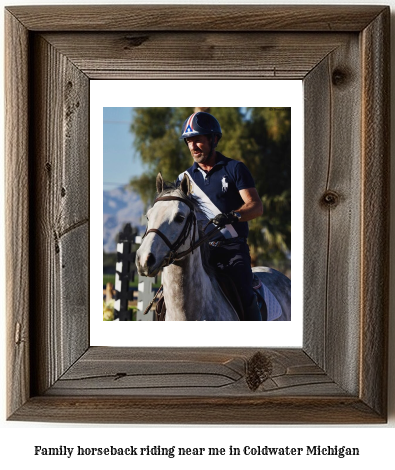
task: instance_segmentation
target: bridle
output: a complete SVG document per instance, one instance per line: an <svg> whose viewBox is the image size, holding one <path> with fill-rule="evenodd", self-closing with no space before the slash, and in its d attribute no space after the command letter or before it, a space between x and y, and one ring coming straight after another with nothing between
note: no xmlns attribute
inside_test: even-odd
<svg viewBox="0 0 395 470"><path fill-rule="evenodd" d="M183 258L211 238L212 235L222 228L217 226L206 235L195 242L196 227L197 223L194 205L187 199L176 196L162 196L155 200L153 205L160 201L166 201L177 200L185 204L190 208L190 212L188 216L185 224L177 240L172 244L164 234L158 229L153 228L149 230L147 229L142 238L143 239L151 232L155 233L160 236L169 248L170 250L168 256L164 258L161 268L166 267ZM176 252L185 242L191 233L193 227L193 234L191 238L190 246L188 249L181 252ZM151 302L144 311L144 316L150 310L155 300L163 290L163 284L158 290ZM203 232L212 221L211 218L203 229ZM162 317L158 317L158 319L164 320L164 316Z"/></svg>
<svg viewBox="0 0 395 470"><path fill-rule="evenodd" d="M170 265L176 261L181 259L197 248L210 238L214 234L222 227L217 227L199 240L195 241L196 229L197 223L194 205L187 199L176 196L163 196L158 198L154 201L154 205L160 201L168 201L177 200L185 204L189 207L190 211L189 215L187 217L186 222L177 240L172 244L164 234L158 229L152 228L148 230L148 227L142 238L143 239L151 232L155 233L160 236L169 248L170 250L168 256L164 258L164 261L161 267L165 267ZM176 252L185 242L191 234L192 234L189 248L181 252ZM212 221L210 219L204 228L205 229Z"/></svg>

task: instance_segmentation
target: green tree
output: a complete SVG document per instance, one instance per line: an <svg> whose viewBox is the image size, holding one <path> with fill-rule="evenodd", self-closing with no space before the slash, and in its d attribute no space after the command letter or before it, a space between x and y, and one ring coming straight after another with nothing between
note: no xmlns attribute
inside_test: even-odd
<svg viewBox="0 0 395 470"><path fill-rule="evenodd" d="M165 108L154 107L150 108L136 108L131 130L135 137L134 144L139 155L146 168L145 172L139 177L134 177L130 183L132 188L141 196L143 202L147 207L155 197L155 183L156 175L161 172L165 180L175 181L179 173L190 166L190 156L183 141L179 140L180 129L187 116L191 113L191 108Z"/></svg>
<svg viewBox="0 0 395 470"><path fill-rule="evenodd" d="M291 108L249 108L250 119L245 124L251 145L245 151L245 162L254 176L257 189L263 203L264 209L263 215L250 223L250 244L253 257L264 262L270 261L281 269L288 258L291 246Z"/></svg>
<svg viewBox="0 0 395 470"><path fill-rule="evenodd" d="M259 108L214 107L205 109L212 113L220 123L224 135L217 149L226 156L244 162L250 170L255 180L256 187L264 206L264 215L250 222L249 244L254 265L263 264L273 265L284 271L290 253L291 165L291 112L290 108ZM139 177L133 178L130 183L133 189L139 193L146 207L151 204L155 196L155 179L160 170L165 180L175 181L178 175L192 164L192 159L185 143L179 139L182 125L185 120L197 108L136 108L131 129L135 137L135 147L147 170Z"/></svg>

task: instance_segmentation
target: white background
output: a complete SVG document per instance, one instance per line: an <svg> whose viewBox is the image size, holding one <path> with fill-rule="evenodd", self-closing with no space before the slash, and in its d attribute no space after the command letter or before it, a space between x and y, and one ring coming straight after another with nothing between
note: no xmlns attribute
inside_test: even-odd
<svg viewBox="0 0 395 470"><path fill-rule="evenodd" d="M292 267L295 267L295 274L292 278L292 322L273 322L256 325L252 328L249 322L228 322L225 330L222 322L102 322L102 256L96 256L102 252L102 237L92 237L90 262L91 310L90 336L92 346L120 346L207 347L211 346L226 347L248 346L253 347L298 347L302 345L303 297L303 277L300 272L303 265L303 210L298 204L293 204L291 217L292 235L291 241L292 251ZM301 80L233 81L210 80L208 86L189 80L173 80L155 81L154 88L151 81L133 81L133 87L139 90L138 96L132 95L130 81L93 80L90 85L91 111L90 127L91 141L91 168L97 168L97 163L103 153L103 107L142 106L193 106L192 102L198 103L207 102L216 107L225 106L291 107L292 125L291 133L292 143L291 193L294 201L303 200L303 92ZM102 185L103 177L98 174L90 183L91 202L90 221L92 233L102 233L103 222ZM179 91L188 89L196 90L191 97Z"/></svg>
<svg viewBox="0 0 395 470"><path fill-rule="evenodd" d="M394 465L393 446L395 441L394 376L394 293L391 292L390 307L391 311L390 328L390 372L389 377L391 402L389 424L377 426L312 426L143 426L53 425L42 423L14 423L5 421L5 395L4 378L5 364L4 313L1 328L1 353L0 372L1 376L0 445L0 463L3 468L18 468L41 469L85 468L91 466L102 468L109 465L116 465L121 469L139 468L143 465L154 465L163 468L197 468L221 465L229 468L249 465L259 468L269 465L286 465L296 468L315 468L328 469L333 467L350 469L356 466L390 468ZM286 446L303 447L315 445L341 445L360 448L361 456L341 459L334 457L229 457L180 457L172 459L165 457L84 457L67 459L66 457L39 457L34 455L34 445L53 447L61 445L75 447L79 445L84 447L125 446L133 445L139 447L150 445L196 447L223 447L227 449L230 445L241 447L248 446ZM381 4L386 3L395 9L395 1L346 2L338 1L323 2L304 0L300 2L289 2L270 0L270 4L298 3L307 4L329 3L334 4ZM80 2L38 1L32 2L13 0L6 4L23 5L27 3L42 4L98 4L111 3L98 0ZM3 227L4 215L1 211L0 260L4 261L4 232ZM394 245L392 240L391 253L391 283L395 266ZM1 297L1 312L5 312L6 304L3 291ZM0 285L4 286L4 269L2 265L0 276ZM4 208L4 193L0 192L0 209ZM4 128L2 124L0 129L3 149ZM178 3L166 0L148 3ZM395 184L395 175L392 169L392 188ZM394 234L394 217L392 216L391 229ZM392 119L392 135L395 128L395 119ZM118 0L114 3L134 3ZM248 3L227 1L218 3ZM3 44L0 44L0 52L3 56ZM211 3L194 1L186 3ZM395 208L393 191L391 199ZM3 95L1 95L1 103L3 109ZM253 4L265 2L247 2Z"/></svg>

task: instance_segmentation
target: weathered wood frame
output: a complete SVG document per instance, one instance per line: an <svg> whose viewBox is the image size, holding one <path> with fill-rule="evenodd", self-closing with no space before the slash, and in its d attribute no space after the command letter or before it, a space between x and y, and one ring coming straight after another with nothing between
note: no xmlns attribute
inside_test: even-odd
<svg viewBox="0 0 395 470"><path fill-rule="evenodd" d="M6 9L6 132L7 369L8 419L32 421L146 423L384 423L387 416L387 358L389 206L389 7L375 6L102 6L10 7ZM305 196L304 339L302 349L228 348L190 349L106 348L89 346L89 80L119 78L304 79L305 96Z"/></svg>

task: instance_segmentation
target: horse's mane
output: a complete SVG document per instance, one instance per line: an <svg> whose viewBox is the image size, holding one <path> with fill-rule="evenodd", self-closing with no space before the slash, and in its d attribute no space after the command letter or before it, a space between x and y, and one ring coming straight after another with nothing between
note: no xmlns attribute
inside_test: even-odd
<svg viewBox="0 0 395 470"><path fill-rule="evenodd" d="M177 196L187 200L193 205L195 212L202 212L199 202L196 199L189 195L186 195L175 183L165 182L165 189L157 196L160 197L171 194L172 193L177 192ZM215 278L215 270L211 264L209 263L210 249L207 241L200 246L200 250L202 262L203 267L207 275L211 278ZM198 221L198 229L199 239L204 237L205 233L202 226L201 227Z"/></svg>

